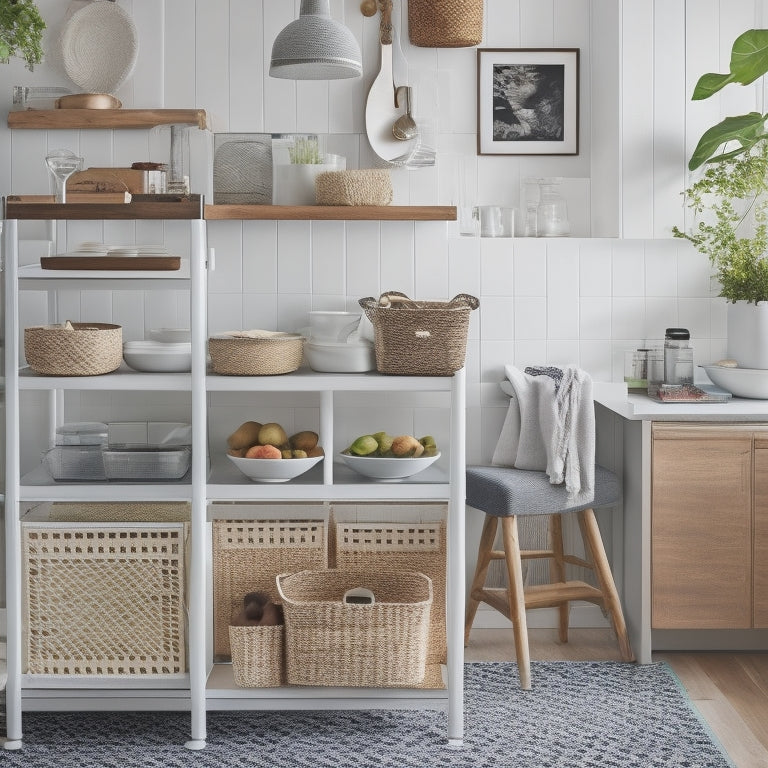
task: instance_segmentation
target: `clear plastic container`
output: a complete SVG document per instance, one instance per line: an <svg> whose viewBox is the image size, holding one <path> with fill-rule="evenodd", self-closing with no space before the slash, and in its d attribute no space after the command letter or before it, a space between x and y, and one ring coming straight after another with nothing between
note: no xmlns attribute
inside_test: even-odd
<svg viewBox="0 0 768 768"><path fill-rule="evenodd" d="M70 445L56 446L43 453L43 463L52 478L56 481L102 481L106 479L104 464L102 457L102 445Z"/></svg>
<svg viewBox="0 0 768 768"><path fill-rule="evenodd" d="M131 480L154 481L175 480L182 479L189 469L191 458L190 446L111 445L102 449L104 471L108 480Z"/></svg>
<svg viewBox="0 0 768 768"><path fill-rule="evenodd" d="M56 433L55 442L57 446L74 445L72 446L101 445L107 442L108 436L108 427L106 423L96 422L73 422L63 424L56 429Z"/></svg>

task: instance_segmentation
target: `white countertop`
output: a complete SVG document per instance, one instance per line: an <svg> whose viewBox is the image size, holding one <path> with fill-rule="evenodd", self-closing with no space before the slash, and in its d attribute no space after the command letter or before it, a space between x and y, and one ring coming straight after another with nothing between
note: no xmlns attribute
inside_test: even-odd
<svg viewBox="0 0 768 768"><path fill-rule="evenodd" d="M722 421L753 422L768 421L768 400L760 400L735 397L725 403L692 403L658 402L642 394L629 394L625 383L608 383L594 382L594 401L617 414L630 420L677 421Z"/></svg>

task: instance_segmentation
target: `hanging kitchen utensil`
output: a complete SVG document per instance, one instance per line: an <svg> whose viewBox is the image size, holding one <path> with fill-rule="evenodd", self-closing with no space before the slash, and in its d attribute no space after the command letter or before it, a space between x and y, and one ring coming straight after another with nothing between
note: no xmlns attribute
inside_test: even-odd
<svg viewBox="0 0 768 768"><path fill-rule="evenodd" d="M393 125L392 130L393 136L400 141L406 141L415 138L418 134L418 127L411 114L411 88L408 86L400 86L396 88L395 97L395 106L400 108L399 97L401 93L405 93L405 113L398 118Z"/></svg>
<svg viewBox="0 0 768 768"><path fill-rule="evenodd" d="M390 161L403 155L405 148L404 142L395 139L392 133L392 126L400 115L395 106L395 91L393 77L393 33L391 20L392 8L392 0L380 0L381 15L379 34L381 57L380 71L370 88L366 104L365 120L368 139L373 151L383 160Z"/></svg>

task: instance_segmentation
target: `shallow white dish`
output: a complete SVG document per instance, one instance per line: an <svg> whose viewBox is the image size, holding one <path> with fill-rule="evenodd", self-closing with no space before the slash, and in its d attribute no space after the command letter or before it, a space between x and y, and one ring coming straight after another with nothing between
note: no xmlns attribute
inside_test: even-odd
<svg viewBox="0 0 768 768"><path fill-rule="evenodd" d="M356 343L348 343L318 342L311 339L304 344L304 352L307 362L312 370L320 372L333 372L344 373L365 372L374 370L376 366L374 345L366 341L360 341Z"/></svg>
<svg viewBox="0 0 768 768"><path fill-rule="evenodd" d="M413 458L363 457L343 453L339 454L341 459L351 468L360 474L375 479L401 479L410 477L424 470L437 460L441 456L439 452L432 456L424 456Z"/></svg>
<svg viewBox="0 0 768 768"><path fill-rule="evenodd" d="M128 341L123 344L123 359L128 366L135 370L145 372L187 372L191 370L191 343L167 343L152 341Z"/></svg>
<svg viewBox="0 0 768 768"><path fill-rule="evenodd" d="M731 393L735 396L754 399L768 399L768 369L754 369L713 365L703 365L701 366L715 385Z"/></svg>
<svg viewBox="0 0 768 768"><path fill-rule="evenodd" d="M305 473L325 457L321 456L308 458L274 459L242 458L226 455L243 474L253 481L258 482L285 482Z"/></svg>

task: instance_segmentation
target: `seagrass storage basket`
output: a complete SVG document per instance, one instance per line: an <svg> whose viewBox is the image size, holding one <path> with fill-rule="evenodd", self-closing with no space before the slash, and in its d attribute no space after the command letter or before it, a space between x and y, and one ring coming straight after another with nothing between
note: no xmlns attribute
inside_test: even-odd
<svg viewBox="0 0 768 768"><path fill-rule="evenodd" d="M447 2L434 2L434 0L408 0L408 15L409 40L414 46L439 48L470 47L481 43L483 34L483 0L451 0Z"/></svg>
<svg viewBox="0 0 768 768"><path fill-rule="evenodd" d="M117 369L122 361L122 328L118 325L103 323L72 323L68 322L63 325L35 326L24 329L24 354L29 365L37 374L60 376L86 376L106 374Z"/></svg>
<svg viewBox="0 0 768 768"><path fill-rule="evenodd" d="M470 313L480 305L478 299L467 294L459 294L449 301L415 301L398 292L386 292L378 300L372 297L360 299L359 303L374 327L374 341L377 370L382 373L397 375L449 376L464 366Z"/></svg>
<svg viewBox="0 0 768 768"><path fill-rule="evenodd" d="M277 584L285 617L286 659L286 681L293 685L401 687L418 686L425 677L430 612L432 601L432 583L426 575L410 571L306 571L278 575ZM376 598L373 604L349 604L342 601L345 591L360 587L371 590Z"/></svg>
<svg viewBox="0 0 768 768"><path fill-rule="evenodd" d="M284 625L273 626L229 626L229 635L234 681L239 687L278 687L284 683Z"/></svg>
<svg viewBox="0 0 768 768"><path fill-rule="evenodd" d="M126 677L182 676L186 669L184 524L78 523L48 523L22 522L24 581L25 673L47 675L82 675Z"/></svg>
<svg viewBox="0 0 768 768"><path fill-rule="evenodd" d="M390 172L388 169L353 169L355 170L333 171L320 174L315 180L316 201L317 205L361 206L385 206L391 204L393 197L393 191Z"/></svg>
<svg viewBox="0 0 768 768"><path fill-rule="evenodd" d="M57 522L189 522L191 517L191 504L187 502L52 502L40 506L47 513L48 521Z"/></svg>
<svg viewBox="0 0 768 768"><path fill-rule="evenodd" d="M243 331L241 335L223 334L209 338L208 346L214 372L219 374L252 376L261 375L278 375L295 371L302 363L304 337L299 334L263 331Z"/></svg>
<svg viewBox="0 0 768 768"><path fill-rule="evenodd" d="M247 593L255 591L267 594L274 603L279 601L276 583L277 575L289 570L309 568L318 569L327 568L327 520L316 519L268 520L214 520L212 524L213 532L213 573L214 657L216 661L227 661L231 658L229 626L233 613L241 607L243 598Z"/></svg>

